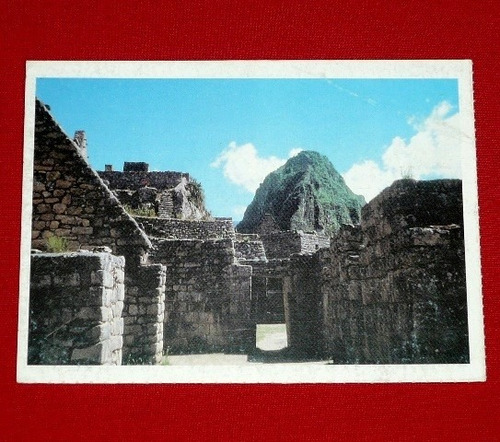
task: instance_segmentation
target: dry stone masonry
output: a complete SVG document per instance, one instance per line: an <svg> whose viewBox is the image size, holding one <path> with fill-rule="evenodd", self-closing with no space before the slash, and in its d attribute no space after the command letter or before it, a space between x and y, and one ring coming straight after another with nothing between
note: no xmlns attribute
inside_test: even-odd
<svg viewBox="0 0 500 442"><path fill-rule="evenodd" d="M234 242L236 258L238 262L243 263L248 262L249 264L252 262L267 262L267 258L265 249L262 241L258 235L250 234L237 234L235 244Z"/></svg>
<svg viewBox="0 0 500 442"><path fill-rule="evenodd" d="M285 258L295 254L312 254L322 248L328 248L330 245L330 237L316 232L309 233L305 233L301 231L284 231L267 234L261 234L260 238L264 244L264 247L268 258Z"/></svg>
<svg viewBox="0 0 500 442"><path fill-rule="evenodd" d="M125 325L124 342L124 361L130 364L135 363L156 364L161 363L163 356L164 339L163 334L165 314L165 287L166 275L165 266L158 264L154 264L147 266L142 266L128 273L125 280L127 288L127 302L123 313Z"/></svg>
<svg viewBox="0 0 500 442"><path fill-rule="evenodd" d="M212 220L211 216L204 207L204 197L199 184L186 173L168 171L164 172L149 172L149 164L140 162L125 162L123 172L113 170L112 165L106 165L105 170L98 172L99 175L120 201L124 205L136 211L146 211L154 216L165 218L201 220Z"/></svg>
<svg viewBox="0 0 500 442"><path fill-rule="evenodd" d="M79 148L59 127L43 104L37 100L36 108L33 192L32 231L32 246L36 249L47 250L48 239L52 236L66 239L69 250L90 249L97 246L108 246L114 254L126 256L127 262L139 264L143 261L147 250L151 245L146 235L126 212L114 196L81 155Z"/></svg>
<svg viewBox="0 0 500 442"><path fill-rule="evenodd" d="M136 216L135 219L140 225L150 238L155 238L180 239L184 238L189 239L235 239L235 231L231 218L218 218L214 220L181 220L177 219L148 217Z"/></svg>
<svg viewBox="0 0 500 442"><path fill-rule="evenodd" d="M331 248L322 254L323 267L321 277L322 284L326 353L337 363L468 363L468 340L465 274L465 258L463 236L461 181L457 180L442 180L423 182L403 179L387 189L363 208L361 226L345 226L333 240Z"/></svg>
<svg viewBox="0 0 500 442"><path fill-rule="evenodd" d="M142 283L141 276L146 270L148 252L152 245L147 236L82 156L81 147L64 133L41 102L37 101L36 105L32 229L32 248L46 251L50 250L51 239L58 239L59 246L69 251L88 250L103 250L125 257L125 272L128 277L133 274L137 275L136 286ZM132 331L128 328L140 322L151 324L151 318L136 318L132 320L129 316L123 332L128 337L123 349L126 355L138 355L144 363L159 362L161 351L156 351L163 343L163 336L155 333L156 341L151 343L149 351L140 352L132 347L139 341L132 341L130 337ZM128 302L156 304L156 318L157 328L161 329L163 323L161 295L155 291L142 292L139 301L134 297L134 285L128 283L124 288L126 293L131 288L132 293L124 298L125 313L129 312ZM72 268L74 261L64 261L68 271L78 272L78 267ZM75 138L81 140L86 139L80 132ZM148 302L144 299L148 296L153 297ZM37 277L33 273L32 281ZM85 293L80 296L85 300ZM56 309L53 314L60 314ZM87 290L81 286L80 290ZM35 254L32 259L37 259Z"/></svg>
<svg viewBox="0 0 500 442"><path fill-rule="evenodd" d="M170 171L164 172L155 171L150 172L147 163L135 163L125 162L123 172L119 171L100 171L99 176L106 181L111 189L121 189L138 190L144 187L151 187L160 190L170 189L178 185L184 177L188 182L190 178L188 173L174 172ZM112 168L112 164L107 166Z"/></svg>
<svg viewBox="0 0 500 442"><path fill-rule="evenodd" d="M60 254L33 254L31 264L30 318L28 363L33 364L50 365L54 364L121 365L122 354L124 322L122 315L124 296L124 259L105 253L80 252Z"/></svg>
<svg viewBox="0 0 500 442"><path fill-rule="evenodd" d="M251 292L250 279L252 267L236 264L233 240L194 240L159 240L151 258L166 265L165 341L170 353L188 353L208 351L249 352L255 345L255 327L250 318Z"/></svg>

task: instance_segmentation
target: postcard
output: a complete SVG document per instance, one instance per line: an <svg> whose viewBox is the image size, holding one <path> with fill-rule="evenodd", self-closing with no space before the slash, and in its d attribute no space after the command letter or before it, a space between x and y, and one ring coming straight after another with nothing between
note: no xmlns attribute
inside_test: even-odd
<svg viewBox="0 0 500 442"><path fill-rule="evenodd" d="M326 383L360 382L465 382L485 380L485 365L473 100L472 64L469 60L353 61L190 61L177 62L27 61L17 382L30 383Z"/></svg>

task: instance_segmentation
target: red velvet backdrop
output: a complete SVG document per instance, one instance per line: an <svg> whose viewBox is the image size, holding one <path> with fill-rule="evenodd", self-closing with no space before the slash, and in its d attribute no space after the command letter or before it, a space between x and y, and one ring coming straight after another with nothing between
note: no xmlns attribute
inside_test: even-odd
<svg viewBox="0 0 500 442"><path fill-rule="evenodd" d="M497 230L499 123L499 3L495 1L470 2L460 1L407 2L365 1L314 2L280 1L269 2L189 1L79 1L47 0L42 2L4 1L0 16L1 30L1 174L2 203L0 217L2 291L0 304L1 386L0 440L301 440L374 439L499 440L500 299L497 266L500 247ZM480 202L481 233L488 381L469 384L281 385L18 385L15 381L22 156L25 60L345 59L449 59L473 59Z"/></svg>

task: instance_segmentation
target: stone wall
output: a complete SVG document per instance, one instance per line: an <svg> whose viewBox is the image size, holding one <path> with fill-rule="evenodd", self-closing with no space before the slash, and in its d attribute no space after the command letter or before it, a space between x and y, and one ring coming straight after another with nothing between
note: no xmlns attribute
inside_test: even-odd
<svg viewBox="0 0 500 442"><path fill-rule="evenodd" d="M123 189L113 190L113 193L118 199L122 205L127 206L133 209L142 209L151 210L156 215L158 211L159 203L158 190L150 187L144 187L135 191Z"/></svg>
<svg viewBox="0 0 500 442"><path fill-rule="evenodd" d="M172 239L235 239L235 231L231 218L221 218L210 221L186 220L171 219L148 217L135 217L135 219L148 235L155 238Z"/></svg>
<svg viewBox="0 0 500 442"><path fill-rule="evenodd" d="M77 146L60 128L43 104L37 100L36 105L33 194L32 231L32 247L36 249L48 250L49 237L54 236L65 239L68 250L91 249L97 246L109 246L114 254L126 256L127 265L138 265L143 262L147 249L152 245L137 224L125 211L118 201L80 154Z"/></svg>
<svg viewBox="0 0 500 442"><path fill-rule="evenodd" d="M124 162L123 169L124 172L148 172L149 170L149 164L144 162Z"/></svg>
<svg viewBox="0 0 500 442"><path fill-rule="evenodd" d="M301 233L301 254L312 254L316 252L320 249L328 248L330 245L330 237L316 233Z"/></svg>
<svg viewBox="0 0 500 442"><path fill-rule="evenodd" d="M468 341L464 242L463 238L461 181L455 180L442 180L422 182L406 180L397 182L378 196L362 209L361 227L345 226L332 241L331 249L320 252L322 264L321 280L323 297L323 311L327 352L335 363L468 363Z"/></svg>
<svg viewBox="0 0 500 442"><path fill-rule="evenodd" d="M190 177L188 173L169 171L156 171L151 172L143 171L128 171L124 172L116 171L99 171L98 173L101 178L106 181L111 189L120 189L137 190L145 186L155 188L159 190L163 190L172 188L178 185L184 177L189 183Z"/></svg>
<svg viewBox="0 0 500 442"><path fill-rule="evenodd" d="M266 255L268 259L285 258L297 253L308 254L314 253L321 248L325 248L329 246L330 242L329 237L315 233L305 233L301 231L284 231L280 232L259 235L264 245Z"/></svg>
<svg viewBox="0 0 500 442"><path fill-rule="evenodd" d="M81 365L120 365L122 361L123 330L124 326L122 315L124 296L124 259L107 253L80 252L67 254L33 254L31 260L30 321L29 330L28 363L46 365Z"/></svg>
<svg viewBox="0 0 500 442"><path fill-rule="evenodd" d="M262 261L263 262L267 261L266 252L265 253L263 242L259 240L244 240L238 241L237 239L234 243L236 258L238 262L243 263L247 262L249 263Z"/></svg>
<svg viewBox="0 0 500 442"><path fill-rule="evenodd" d="M266 255L268 259L286 258L293 254L300 253L301 251L301 241L300 234L295 231L287 231L285 232L276 232L268 234L261 234L260 237L264 245Z"/></svg>
<svg viewBox="0 0 500 442"><path fill-rule="evenodd" d="M124 313L125 328L124 337L124 349L123 358L125 364L157 364L161 362L163 355L163 332L165 297L165 266L158 264L154 264L137 268L127 274L125 279L126 285L126 293Z"/></svg>
<svg viewBox="0 0 500 442"><path fill-rule="evenodd" d="M324 354L323 328L321 282L319 277L323 263L319 260L319 255L306 255L300 256L296 255L291 258L289 263L288 274L283 281L283 291L287 324L288 344L293 355L302 358L321 358Z"/></svg>
<svg viewBox="0 0 500 442"><path fill-rule="evenodd" d="M151 259L166 265L166 288L164 345L169 348L169 353L192 353L209 351L248 352L255 347L255 326L251 320L251 277L252 267L235 264L235 254L232 240L158 240L155 249L152 253Z"/></svg>

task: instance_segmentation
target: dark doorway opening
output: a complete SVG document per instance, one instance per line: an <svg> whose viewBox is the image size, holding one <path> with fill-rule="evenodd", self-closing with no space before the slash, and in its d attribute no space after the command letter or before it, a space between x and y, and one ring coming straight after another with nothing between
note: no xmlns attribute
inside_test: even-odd
<svg viewBox="0 0 500 442"><path fill-rule="evenodd" d="M283 295L283 282L281 278L266 278L260 277L258 278L253 278L253 313L256 324L285 324L285 313Z"/></svg>

